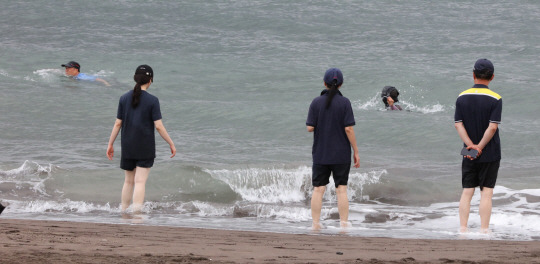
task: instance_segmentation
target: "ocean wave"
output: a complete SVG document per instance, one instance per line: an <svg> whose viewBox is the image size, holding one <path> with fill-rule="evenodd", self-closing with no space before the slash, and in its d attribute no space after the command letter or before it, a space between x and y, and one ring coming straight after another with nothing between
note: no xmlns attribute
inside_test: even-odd
<svg viewBox="0 0 540 264"><path fill-rule="evenodd" d="M309 200L313 191L311 183L311 176L312 172L311 167L302 166L294 169L279 169L275 168L267 169L256 168L229 170L204 170L211 175L211 176L228 184L232 190L242 197L242 201L261 203L291 203ZM383 175L387 174L386 170L382 170L363 173L350 173L349 180L348 194L350 199L362 199L364 186L369 184L378 183ZM331 201L335 200L335 188L331 177L324 199Z"/></svg>
<svg viewBox="0 0 540 264"><path fill-rule="evenodd" d="M119 212L119 208L111 207L109 203L102 205L96 204L91 202L79 201L64 200L58 201L46 200L24 201L8 200L9 205L8 208L10 214L25 213L87 213L99 211L108 212Z"/></svg>
<svg viewBox="0 0 540 264"><path fill-rule="evenodd" d="M46 192L45 183L51 177L51 173L59 168L53 164L41 165L35 162L26 160L20 167L9 170L0 170L0 193L5 193L10 190L16 189L18 193L24 193L24 190L30 190L33 192L43 196L51 196Z"/></svg>

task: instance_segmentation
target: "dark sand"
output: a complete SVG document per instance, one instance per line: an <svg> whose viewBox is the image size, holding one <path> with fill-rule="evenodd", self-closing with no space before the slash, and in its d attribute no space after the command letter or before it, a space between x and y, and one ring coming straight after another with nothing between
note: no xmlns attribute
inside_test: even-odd
<svg viewBox="0 0 540 264"><path fill-rule="evenodd" d="M0 263L201 263L540 263L540 242L534 242L475 240L440 240L352 237L345 235L303 235L187 228L132 225L119 225L72 222L42 221L8 219L0 221Z"/></svg>

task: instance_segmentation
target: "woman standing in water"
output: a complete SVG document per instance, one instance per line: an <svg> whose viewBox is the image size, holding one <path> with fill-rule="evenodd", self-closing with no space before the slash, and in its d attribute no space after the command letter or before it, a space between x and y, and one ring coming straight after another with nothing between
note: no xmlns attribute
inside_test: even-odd
<svg viewBox="0 0 540 264"><path fill-rule="evenodd" d="M155 157L155 135L154 131L157 130L160 135L170 146L171 154L171 158L175 156L176 149L163 124L160 109L159 99L146 91L153 82L154 73L151 67L147 65L141 65L137 67L134 77L136 84L133 90L128 92L121 96L118 107L117 118L112 130L109 141L107 151L108 158L112 160L114 152L113 145L116 138L120 130L122 131L121 136L121 158L120 165L121 169L125 170L125 180L122 191L121 203L123 213L129 206L133 197L133 212L137 213L141 211L144 200L145 192L145 186L150 170L153 165Z"/></svg>

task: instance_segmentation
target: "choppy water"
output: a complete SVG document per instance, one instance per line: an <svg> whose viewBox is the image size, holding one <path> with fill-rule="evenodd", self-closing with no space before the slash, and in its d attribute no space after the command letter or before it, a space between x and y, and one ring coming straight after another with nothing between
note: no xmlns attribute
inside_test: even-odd
<svg viewBox="0 0 540 264"><path fill-rule="evenodd" d="M322 88L322 75L328 67L340 67L345 74L343 94L351 100L357 124L355 130L361 155L361 168L352 170L350 185L352 235L433 238L457 238L460 185L460 140L453 126L454 103L458 94L472 85L472 65L477 58L485 57L495 62L495 79L490 87L504 97L503 122L500 127L503 159L495 192L491 239L540 240L540 186L538 137L540 129L537 98L538 68L536 60L540 50L540 4L532 0L494 4L489 1L479 3L415 1L400 2L312 1L308 3L289 3L285 1L184 1L106 1L95 3L76 1L22 1L4 4L0 14L0 147L0 201L10 204L1 217L124 223L134 221L121 218L118 209L123 176L116 159L111 163L105 156L106 144L114 121L119 96L134 86L131 77L137 64L151 64L157 76L149 92L159 97L165 124L180 153L172 160L167 157L168 146L158 137L158 157L147 184L145 218L136 222L154 225L172 225L298 233L308 232L310 221L309 199L311 195L310 172L312 135L304 131L308 105ZM82 72L95 74L109 81L113 87L67 79L59 65L71 60L80 62ZM379 91L387 84L400 89L400 100L407 112L384 112ZM332 187L326 195L323 211L325 233L337 233L337 209ZM476 196L470 221L475 231L479 226ZM473 232L470 238L485 238Z"/></svg>

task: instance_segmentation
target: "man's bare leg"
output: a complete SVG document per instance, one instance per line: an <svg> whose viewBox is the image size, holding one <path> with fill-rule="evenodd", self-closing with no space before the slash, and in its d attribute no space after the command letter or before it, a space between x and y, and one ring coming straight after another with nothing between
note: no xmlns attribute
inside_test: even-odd
<svg viewBox="0 0 540 264"><path fill-rule="evenodd" d="M125 179L122 191L121 200L121 211L124 212L126 211L130 204L133 196L134 182L135 173L136 169L135 169L131 171L125 170Z"/></svg>
<svg viewBox="0 0 540 264"><path fill-rule="evenodd" d="M321 228L320 222L320 218L322 207L322 202L323 196L325 192L326 186L317 186L319 187L314 187L314 190L312 196L311 202L312 222L312 229L315 230L320 230Z"/></svg>
<svg viewBox="0 0 540 264"><path fill-rule="evenodd" d="M136 213L140 213L144 201L145 193L145 185L151 168L147 168L137 167L135 171L135 182L133 198L133 212Z"/></svg>
<svg viewBox="0 0 540 264"><path fill-rule="evenodd" d="M484 233L488 233L489 231L489 226L492 210L492 204L493 188L482 187L484 188L481 192L481 198L479 207L479 211L481 222L481 232Z"/></svg>
<svg viewBox="0 0 540 264"><path fill-rule="evenodd" d="M348 217L349 211L349 205L347 193L347 185L340 185L336 188L336 192L338 203L338 208L340 219L340 226L343 228L349 227Z"/></svg>
<svg viewBox="0 0 540 264"><path fill-rule="evenodd" d="M462 194L460 201L459 207L460 225L460 232L467 232L467 226L469 217L470 209L470 205L472 198L474 194L475 188L464 188Z"/></svg>

